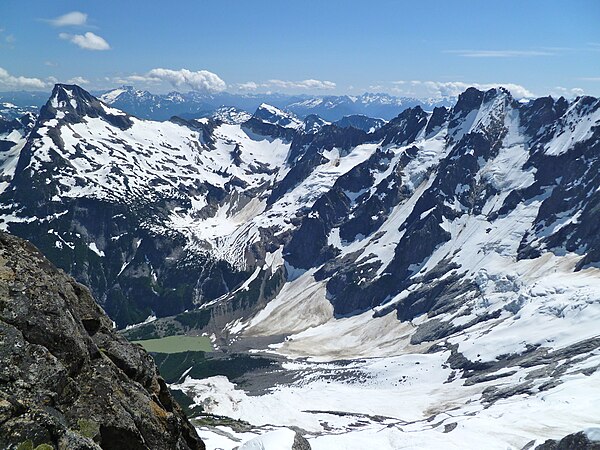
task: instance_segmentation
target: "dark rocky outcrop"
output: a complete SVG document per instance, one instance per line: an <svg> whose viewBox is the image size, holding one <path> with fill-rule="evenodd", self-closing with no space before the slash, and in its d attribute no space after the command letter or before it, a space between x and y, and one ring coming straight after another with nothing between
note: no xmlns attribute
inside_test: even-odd
<svg viewBox="0 0 600 450"><path fill-rule="evenodd" d="M296 432L293 443L292 450L311 450L311 448L310 444L307 439L304 438L300 433Z"/></svg>
<svg viewBox="0 0 600 450"><path fill-rule="evenodd" d="M333 123L339 128L355 128L364 131L368 133L376 130L382 127L386 123L383 119L367 117L368 116L357 114L359 115L354 115L346 116L339 120Z"/></svg>
<svg viewBox="0 0 600 450"><path fill-rule="evenodd" d="M56 268L31 244L3 232L0 236L0 368L0 448L32 448L45 444L45 448L72 449L205 449L204 445L169 392L165 382L159 375L152 359L141 347L130 343L114 331L112 323L96 303L87 289Z"/></svg>
<svg viewBox="0 0 600 450"><path fill-rule="evenodd" d="M112 125L125 130L133 125L130 116L117 110L109 110L100 101L85 90L76 85L56 84L54 88L49 101L41 108L39 116L41 120L59 119L71 124L79 123L86 117L95 118L100 117Z"/></svg>
<svg viewBox="0 0 600 450"><path fill-rule="evenodd" d="M548 440L534 449L536 450L600 450L600 442L596 441L591 441L584 432L578 432L566 436L559 440Z"/></svg>
<svg viewBox="0 0 600 450"><path fill-rule="evenodd" d="M296 127L300 122L292 116L278 109L267 105L261 104L251 118L243 124L245 128L258 135L270 137L274 139L279 138L290 142L297 133Z"/></svg>
<svg viewBox="0 0 600 450"><path fill-rule="evenodd" d="M376 140L383 139L381 145L386 146L390 144L405 145L414 141L419 132L427 125L427 115L419 105L415 107L407 109L387 124L374 133Z"/></svg>
<svg viewBox="0 0 600 450"><path fill-rule="evenodd" d="M11 120L7 120L0 118L0 134L7 134L15 130L30 130L34 126L36 118L33 114L28 113L18 118L15 118Z"/></svg>

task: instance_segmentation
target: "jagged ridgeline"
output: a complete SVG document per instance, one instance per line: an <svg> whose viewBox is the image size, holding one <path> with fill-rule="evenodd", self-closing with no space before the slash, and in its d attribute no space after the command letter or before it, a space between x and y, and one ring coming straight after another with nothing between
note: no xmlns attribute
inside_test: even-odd
<svg viewBox="0 0 600 450"><path fill-rule="evenodd" d="M204 450L205 446L160 377L152 359L141 347L130 343L113 329L112 322L98 306L87 289L62 271L58 270L29 243L13 236L0 232L0 368L0 449L26 449L111 450L125 449L138 450L153 449Z"/></svg>
<svg viewBox="0 0 600 450"><path fill-rule="evenodd" d="M516 262L569 255L573 272L598 265L600 254L597 211L600 195L598 173L600 101L587 96L570 101L548 97L520 103L502 88L482 92L470 87L451 108L410 108L388 122L357 115L332 124L312 114L303 119L263 103L251 117L225 122L218 118L157 122L141 120L105 104L77 86L57 85L34 125L15 124L3 158L0 221L2 227L35 243L54 263L91 288L96 298L120 327L143 321L150 316L177 316L169 325L178 329L221 330L226 324L259 311L291 280L307 270L324 286L335 317L374 310L376 317L394 312L400 320L410 320L426 312L430 317L412 338L414 342L437 339L504 313L502 308L489 308L488 291L514 287L517 293L519 282L512 273ZM438 323L436 317L447 312L463 317L459 324ZM513 308L517 312L520 300L515 296Z"/></svg>

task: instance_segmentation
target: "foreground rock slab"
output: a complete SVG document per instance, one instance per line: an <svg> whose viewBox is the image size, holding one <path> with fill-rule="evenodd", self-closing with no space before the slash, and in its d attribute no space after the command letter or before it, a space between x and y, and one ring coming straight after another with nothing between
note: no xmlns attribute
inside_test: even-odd
<svg viewBox="0 0 600 450"><path fill-rule="evenodd" d="M0 368L0 448L112 449L158 449L203 450L205 446L169 392L164 381L159 375L152 359L141 347L130 343L114 331L112 322L97 305L87 289L56 268L28 242L0 232Z"/></svg>

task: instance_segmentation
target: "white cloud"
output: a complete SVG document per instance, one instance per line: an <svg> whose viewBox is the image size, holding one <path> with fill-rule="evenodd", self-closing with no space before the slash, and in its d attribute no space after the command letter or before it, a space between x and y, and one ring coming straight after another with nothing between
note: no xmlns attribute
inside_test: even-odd
<svg viewBox="0 0 600 450"><path fill-rule="evenodd" d="M42 80L38 78L32 78L20 76L14 76L10 74L4 69L0 67L0 84L3 88L16 89L44 89L48 84Z"/></svg>
<svg viewBox="0 0 600 450"><path fill-rule="evenodd" d="M260 89L269 91L273 90L292 91L304 90L307 91L330 90L336 88L336 83L329 81L323 81L314 79L310 79L298 81L291 81L275 79L272 79L265 82L259 83L251 81L234 85L238 90L247 91L256 91Z"/></svg>
<svg viewBox="0 0 600 450"><path fill-rule="evenodd" d="M257 83L252 81L248 81L250 82L241 83L236 86L239 90L250 91L255 91L261 87L262 86Z"/></svg>
<svg viewBox="0 0 600 450"><path fill-rule="evenodd" d="M48 20L51 24L57 27L70 26L81 26L86 25L88 15L77 11L74 11L69 13L65 14L54 19Z"/></svg>
<svg viewBox="0 0 600 450"><path fill-rule="evenodd" d="M60 33L59 36L62 39L70 41L78 46L83 49L90 50L110 50L110 45L103 38L91 32L86 32L84 35L64 33Z"/></svg>
<svg viewBox="0 0 600 450"><path fill-rule="evenodd" d="M550 95L554 97L561 97L572 98L584 95L584 90L581 88L567 88L559 86L555 86L552 90Z"/></svg>
<svg viewBox="0 0 600 450"><path fill-rule="evenodd" d="M287 81L274 79L268 81L268 84L274 87L279 88L291 90L293 89L312 90L330 90L336 88L336 83L329 81L322 81L313 79L309 79L300 81Z"/></svg>
<svg viewBox="0 0 600 450"><path fill-rule="evenodd" d="M219 76L214 73L205 70L195 71L191 71L187 69L174 70L161 68L151 69L146 75L134 75L127 77L129 81L138 82L167 82L176 88L186 87L196 91L212 93L215 92L220 92L226 89L227 85Z"/></svg>
<svg viewBox="0 0 600 450"><path fill-rule="evenodd" d="M113 79L113 81L118 83L125 84L129 82L142 82L146 83L150 82L157 83L161 80L151 79L145 76L137 75L132 75L124 78L122 77L118 77Z"/></svg>
<svg viewBox="0 0 600 450"><path fill-rule="evenodd" d="M395 94L412 97L425 98L455 97L470 87L474 87L481 90L486 90L498 87L503 87L511 92L515 98L530 98L536 96L531 91L520 85L512 83L489 83L485 84L477 83L467 83L459 81L444 82L430 81L421 81L417 80L407 81L402 80L393 82L394 86L392 90Z"/></svg>
<svg viewBox="0 0 600 450"><path fill-rule="evenodd" d="M72 84L81 85L88 84L91 82L90 81L80 76L76 76L78 77L74 77L68 80L67 83Z"/></svg>
<svg viewBox="0 0 600 450"><path fill-rule="evenodd" d="M555 52L544 50L449 50L444 53L452 53L463 57L476 58L504 58L519 57L542 56L550 56L555 55Z"/></svg>
<svg viewBox="0 0 600 450"><path fill-rule="evenodd" d="M584 90L581 88L571 88L571 93L576 96L581 96L585 94Z"/></svg>

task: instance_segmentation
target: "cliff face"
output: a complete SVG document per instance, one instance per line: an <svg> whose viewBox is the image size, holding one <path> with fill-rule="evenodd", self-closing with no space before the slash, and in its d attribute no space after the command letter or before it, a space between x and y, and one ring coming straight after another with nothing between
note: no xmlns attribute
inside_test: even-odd
<svg viewBox="0 0 600 450"><path fill-rule="evenodd" d="M33 448L84 449L205 449L204 444L171 396L152 359L143 349L130 343L113 331L112 322L97 305L87 289L56 268L30 243L0 232L0 448Z"/></svg>

